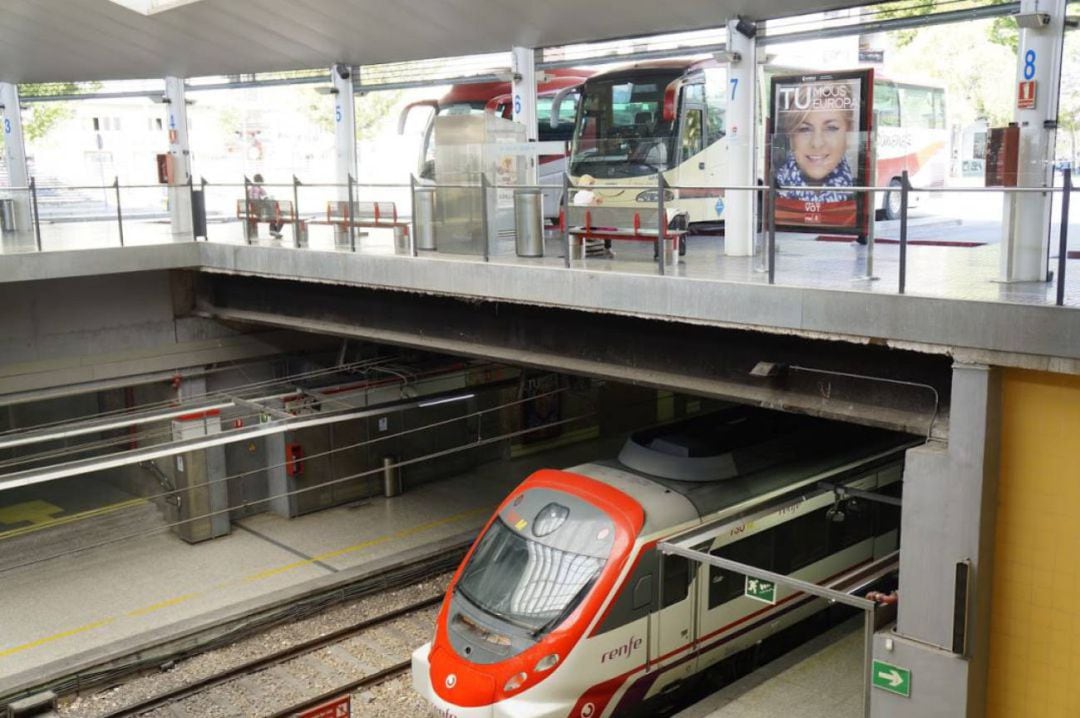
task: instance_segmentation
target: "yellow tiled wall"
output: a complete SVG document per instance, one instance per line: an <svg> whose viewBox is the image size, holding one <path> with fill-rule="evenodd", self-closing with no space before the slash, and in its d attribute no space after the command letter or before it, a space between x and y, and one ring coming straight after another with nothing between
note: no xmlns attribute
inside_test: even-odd
<svg viewBox="0 0 1080 718"><path fill-rule="evenodd" d="M1000 484L996 528L991 619L988 715L994 718L1080 718L1080 377L1010 369L1004 373Z"/></svg>

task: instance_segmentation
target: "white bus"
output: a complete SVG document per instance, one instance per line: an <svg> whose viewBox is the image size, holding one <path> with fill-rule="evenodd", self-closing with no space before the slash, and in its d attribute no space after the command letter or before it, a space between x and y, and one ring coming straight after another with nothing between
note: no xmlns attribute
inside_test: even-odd
<svg viewBox="0 0 1080 718"><path fill-rule="evenodd" d="M720 225L724 217L724 192L710 188L733 184L726 175L725 111L728 88L726 66L712 59L647 61L596 75L582 84L568 170L574 184L590 185L592 202L613 207L657 202L657 173L662 171L666 185L706 189L670 189L666 194L672 216L684 215L696 226ZM878 130L875 186L899 186L901 172L907 168L913 185L938 187L944 182L948 161L943 88L875 79L874 102ZM893 219L899 211L899 192L878 193L877 215ZM769 68L766 75L785 74L781 68ZM633 189L603 188L616 184Z"/></svg>

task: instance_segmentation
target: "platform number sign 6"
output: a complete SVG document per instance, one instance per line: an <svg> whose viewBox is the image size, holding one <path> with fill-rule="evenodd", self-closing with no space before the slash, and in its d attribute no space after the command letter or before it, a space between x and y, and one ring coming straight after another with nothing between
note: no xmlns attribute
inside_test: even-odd
<svg viewBox="0 0 1080 718"><path fill-rule="evenodd" d="M522 100L520 95L515 95L514 100L513 111L515 115L520 115L522 112Z"/></svg>
<svg viewBox="0 0 1080 718"><path fill-rule="evenodd" d="M1028 49L1024 56L1023 76L1025 80L1031 80L1034 78L1036 71L1036 52L1032 49Z"/></svg>

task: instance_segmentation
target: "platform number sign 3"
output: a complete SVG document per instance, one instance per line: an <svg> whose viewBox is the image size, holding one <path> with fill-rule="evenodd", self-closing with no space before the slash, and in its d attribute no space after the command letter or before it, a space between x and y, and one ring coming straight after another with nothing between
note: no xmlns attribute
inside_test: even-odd
<svg viewBox="0 0 1080 718"><path fill-rule="evenodd" d="M11 134L12 130L12 124L10 118L4 118L3 125L5 134Z"/></svg>

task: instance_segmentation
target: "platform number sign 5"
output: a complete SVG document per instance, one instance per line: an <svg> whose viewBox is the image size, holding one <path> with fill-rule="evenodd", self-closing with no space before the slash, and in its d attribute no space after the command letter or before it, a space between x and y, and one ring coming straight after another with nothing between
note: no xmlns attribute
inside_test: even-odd
<svg viewBox="0 0 1080 718"><path fill-rule="evenodd" d="M1032 49L1028 49L1024 56L1023 76L1025 80L1032 80L1036 73L1036 52Z"/></svg>
<svg viewBox="0 0 1080 718"><path fill-rule="evenodd" d="M336 105L335 110L335 119L336 123L341 123L343 119L342 109L341 105Z"/></svg>

